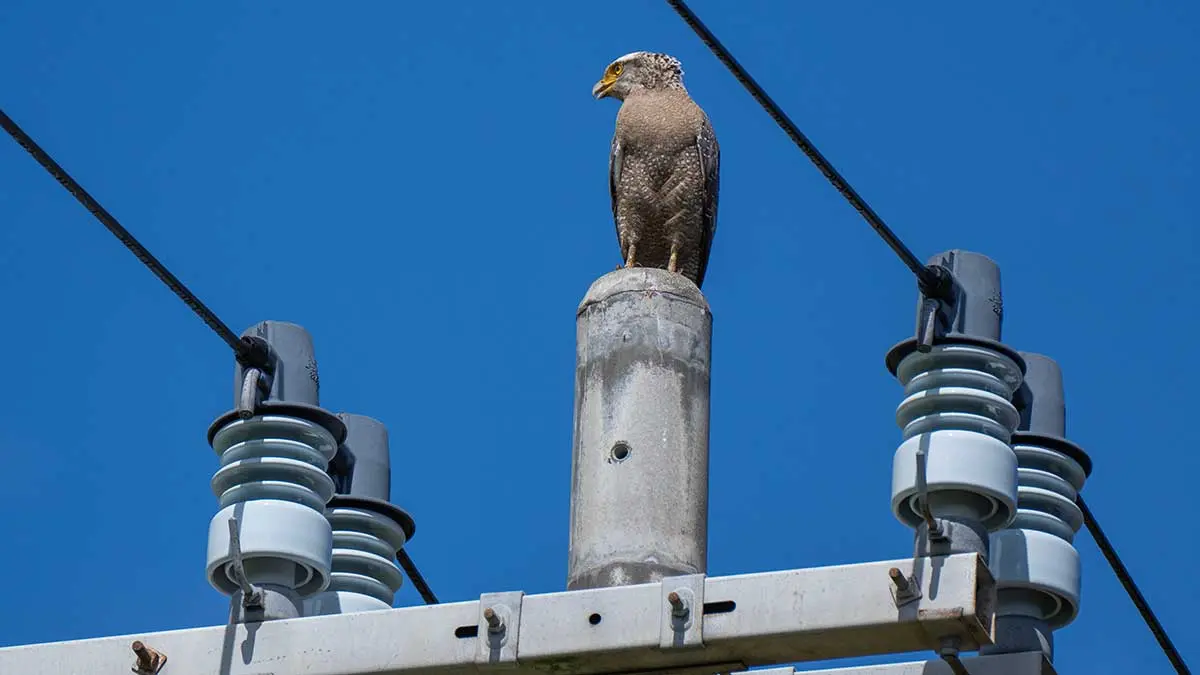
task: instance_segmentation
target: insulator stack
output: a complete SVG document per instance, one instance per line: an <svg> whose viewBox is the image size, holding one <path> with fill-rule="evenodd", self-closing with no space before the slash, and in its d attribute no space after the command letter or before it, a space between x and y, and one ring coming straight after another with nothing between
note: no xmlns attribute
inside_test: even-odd
<svg viewBox="0 0 1200 675"><path fill-rule="evenodd" d="M1065 438L1065 410L1061 372L1054 360L1040 354L1022 353L1028 367L1025 382L1017 396L1022 418L1020 429L1012 437L1012 447L1018 459L1018 512L1008 528L992 534L990 566L997 583L998 592L996 645L989 652L1043 650L1049 656L1054 652L1051 632L1072 622L1080 609L1080 559L1072 541L1083 523L1083 515L1075 500L1091 470L1091 461L1081 448Z"/></svg>
<svg viewBox="0 0 1200 675"><path fill-rule="evenodd" d="M1014 381L1020 383L1020 365L998 352L973 345L935 345L929 353L914 352L900 362L896 375L905 388L905 398L897 410L896 421L902 427L904 440L894 457L892 506L898 518L914 528L922 524L922 509L918 502L917 454L922 448L927 455L925 476L931 508L936 504L935 515L967 515L980 521L989 531L1006 526L1015 513L1016 458L1008 444L1020 417L1011 401Z"/></svg>
<svg viewBox="0 0 1200 675"><path fill-rule="evenodd" d="M953 274L953 290L945 297L934 299L921 295L918 305L918 336L901 343L888 352L888 367L905 388L905 397L895 414L904 439L893 458L892 509L898 519L917 530L918 555L970 552L988 554L989 532L1006 527L1015 516L1017 497L1017 459L1009 444L1020 417L1011 399L1023 380L1024 363L1019 354L999 341L1002 314L999 268L987 257L964 251L952 251L935 256L930 263L942 265Z"/></svg>
<svg viewBox="0 0 1200 675"><path fill-rule="evenodd" d="M386 426L370 417L342 413L338 416L347 429L346 439L330 471L336 480L338 494L330 500L326 513L333 532L332 577L327 589L305 602L305 615L335 614L388 609L392 607L394 596L403 583L403 577L395 562L397 553L413 535L415 528L412 518L403 510L389 503L390 493L390 453Z"/></svg>
<svg viewBox="0 0 1200 675"><path fill-rule="evenodd" d="M209 578L219 590L231 595L239 589L231 568L227 522L233 516L240 521L241 548L249 581L289 587L304 597L320 591L328 584L331 538L324 514L326 502L334 495L334 484L324 470L338 447L331 432L309 421L285 415L261 415L248 420L236 420L218 429L211 445L221 458L221 467L211 481L221 509L210 525Z"/></svg>
<svg viewBox="0 0 1200 675"><path fill-rule="evenodd" d="M318 383L311 339L303 327L279 322L263 322L248 332L266 341L276 359L272 374L238 365L235 409L217 419L209 429L209 442L220 458L221 465L211 482L220 510L210 522L206 568L211 585L235 599L235 620L257 620L300 616L302 599L321 591L329 585L333 534L324 508L336 489L326 470L346 432L343 424L333 415L317 407ZM268 395L260 401L260 382ZM246 590L253 589L253 602L248 602Z"/></svg>
<svg viewBox="0 0 1200 675"><path fill-rule="evenodd" d="M379 514L362 509L331 506L326 514L333 529L332 579L328 588L322 593L308 601L305 615L347 613L391 608L396 594L403 582L402 574L394 562L396 553L406 542L405 532L394 521Z"/></svg>

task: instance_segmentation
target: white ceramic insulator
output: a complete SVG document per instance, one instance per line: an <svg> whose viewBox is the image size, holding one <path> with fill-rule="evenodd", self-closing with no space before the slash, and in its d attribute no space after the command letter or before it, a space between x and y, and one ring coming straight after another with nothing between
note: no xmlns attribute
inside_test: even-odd
<svg viewBox="0 0 1200 675"><path fill-rule="evenodd" d="M305 602L305 615L338 614L387 609L391 609L395 594L402 585L403 578L395 562L396 552L406 544L406 535L399 525L385 516L365 509L336 506L327 509L327 517L333 528L332 578L328 589Z"/></svg>
<svg viewBox="0 0 1200 675"><path fill-rule="evenodd" d="M1011 399L1022 378L1019 364L997 351L974 345L948 344L934 346L929 353L914 352L901 360L896 376L905 387L905 398L897 408L896 419L905 440L893 455L892 508L898 519L914 528L922 521L918 509L918 450L924 448L926 455L926 482L930 493L965 493L976 498L964 501L964 507L979 512L978 504L984 504L982 512L972 513L990 532L1007 526L1015 516L1017 496L1017 458L1008 444L1020 416Z"/></svg>
<svg viewBox="0 0 1200 675"><path fill-rule="evenodd" d="M210 523L206 569L211 585L229 596L240 590L233 575L228 521L236 516L239 524L239 538L246 574L251 583L277 585L292 589L302 598L323 591L329 584L332 549L332 530L323 510L336 489L325 471L338 446L332 434L318 424L291 416L266 415L244 420L236 420L220 429L213 437L213 449L220 455L221 467L210 482L221 507Z"/></svg>
<svg viewBox="0 0 1200 675"><path fill-rule="evenodd" d="M1024 589L1040 596L1037 602L1011 608L1005 611L1046 620L1055 630L1068 624L1078 615L1081 584L1081 573L1079 555L1072 542L1083 521L1083 515L1074 500L1085 479L1084 469L1073 459L1055 450L1030 444L1014 444L1013 448L1019 462L1018 512L1010 528L991 534L990 567L1000 590Z"/></svg>

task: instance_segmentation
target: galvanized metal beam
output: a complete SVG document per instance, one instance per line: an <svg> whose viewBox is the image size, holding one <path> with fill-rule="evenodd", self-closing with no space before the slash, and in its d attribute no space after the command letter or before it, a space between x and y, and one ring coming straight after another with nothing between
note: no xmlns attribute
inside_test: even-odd
<svg viewBox="0 0 1200 675"><path fill-rule="evenodd" d="M569 673L573 675L702 669L709 673L815 660L937 649L943 639L954 635L965 652L991 642L995 586L981 556L969 554L705 578L700 589L694 576L669 577L658 583L533 595L489 593L476 601L25 646L0 649L0 674L61 675L127 672L137 661L131 644L136 640L167 659L166 675L409 675ZM892 592L892 567L921 587L921 598L897 606ZM668 639L667 631L679 631L679 639Z"/></svg>

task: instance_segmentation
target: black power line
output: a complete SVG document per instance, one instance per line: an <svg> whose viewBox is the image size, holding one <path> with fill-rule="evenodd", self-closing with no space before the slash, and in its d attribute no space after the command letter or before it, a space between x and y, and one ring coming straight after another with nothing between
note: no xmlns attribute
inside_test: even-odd
<svg viewBox="0 0 1200 675"><path fill-rule="evenodd" d="M438 604L439 601L407 553L404 549L400 549L397 553L397 560L426 604Z"/></svg>
<svg viewBox="0 0 1200 675"><path fill-rule="evenodd" d="M702 41L731 72L790 138L808 157L829 181L860 214L917 278L922 290L930 291L934 295L942 295L949 279L937 267L924 265L844 178L744 68L682 0L667 0L667 2L696 33Z"/></svg>
<svg viewBox="0 0 1200 675"><path fill-rule="evenodd" d="M730 71L834 186L867 221L916 276L922 290L935 295L938 289L945 289L948 278L939 266L924 266L818 150L682 0L665 0L669 4ZM1086 526L1166 655L1180 675L1191 675L1189 670L1117 554L1080 496L1077 502L1083 513Z"/></svg>
<svg viewBox="0 0 1200 675"><path fill-rule="evenodd" d="M240 338L204 304L76 181L2 110L0 110L0 125L49 173L173 292L190 308L234 351L239 360L253 360L255 350L251 343Z"/></svg>
<svg viewBox="0 0 1200 675"><path fill-rule="evenodd" d="M249 338L240 338L210 309L202 302L76 181L0 108L0 126L90 212L148 268L213 330L234 352L237 359L247 365L255 367L268 367L269 359L263 343ZM425 601L431 604L438 602L408 554L403 550L398 553L398 561Z"/></svg>
<svg viewBox="0 0 1200 675"><path fill-rule="evenodd" d="M1085 525L1113 570L1118 579L1133 602L1161 648L1179 675L1190 675L1191 671L1184 662L1180 654L1137 586L1132 577L1081 496L1077 496L1076 503L1082 512Z"/></svg>

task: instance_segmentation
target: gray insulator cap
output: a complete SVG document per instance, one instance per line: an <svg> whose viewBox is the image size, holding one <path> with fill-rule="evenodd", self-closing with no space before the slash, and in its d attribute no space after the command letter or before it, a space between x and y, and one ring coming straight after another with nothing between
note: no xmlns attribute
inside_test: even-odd
<svg viewBox="0 0 1200 675"><path fill-rule="evenodd" d="M243 332L242 336L253 336L262 338L270 344L277 358L277 364L269 396L264 400L306 404L314 406L319 405L319 380L312 338L308 331L297 324L268 320L259 323ZM242 385L244 367L239 362L235 368L235 383L234 398L236 406Z"/></svg>
<svg viewBox="0 0 1200 675"><path fill-rule="evenodd" d="M999 266L989 258L981 254L955 249L938 254L930 258L926 263L942 265L951 271L955 280L954 297L955 301L949 305L943 303L942 309L946 317L945 335L951 337L959 335L996 341L1000 341L1003 313L1000 272ZM918 303L918 316L920 311L922 296Z"/></svg>
<svg viewBox="0 0 1200 675"><path fill-rule="evenodd" d="M1030 352L1020 352L1026 363L1026 372L1023 384L1017 395L1016 400L1020 414L1020 430L1033 433L1061 437L1065 437L1065 418L1066 414L1062 376L1060 368L1054 360L1044 355Z"/></svg>
<svg viewBox="0 0 1200 675"><path fill-rule="evenodd" d="M1064 454L1079 463L1086 477L1090 475L1093 467L1091 459L1085 451L1066 437L1066 412L1064 388L1061 370L1056 361L1046 355L1021 351L1020 355L1026 364L1026 374L1021 386L1014 395L1013 402L1020 414L1020 423L1012 440L1014 444L1030 442L1048 447Z"/></svg>
<svg viewBox="0 0 1200 675"><path fill-rule="evenodd" d="M348 490L340 493L353 496L370 498L386 501L390 501L390 461L388 431L385 425L371 417L347 413L338 413L338 418L346 425L347 435L343 444L353 458L350 473Z"/></svg>
<svg viewBox="0 0 1200 675"><path fill-rule="evenodd" d="M1018 353L1001 342L1003 307L999 266L991 259L981 254L954 248L930 257L926 263L946 267L953 275L952 302L938 300L940 320L936 329L935 344L954 343L974 344L998 351L1012 359L1023 369L1024 365ZM916 337L902 341L889 350L885 361L889 370L894 376L899 362L917 348ZM920 334L925 317L924 306L926 294L918 292L915 334Z"/></svg>
<svg viewBox="0 0 1200 675"><path fill-rule="evenodd" d="M337 493L328 503L331 508L343 507L367 510L390 518L403 530L405 543L415 535L415 521L406 511L390 502L390 448L387 427L381 422L371 417L348 413L338 413L334 419L346 430L345 440L341 442L337 455L330 464L329 471L335 482Z"/></svg>
<svg viewBox="0 0 1200 675"><path fill-rule="evenodd" d="M252 336L264 339L270 346L275 364L269 395L253 406L260 413L268 411L278 414L294 416L316 423L328 430L339 444L345 439L345 427L338 418L319 406L319 379L312 338L306 329L294 323L267 320L260 322L243 332L242 337ZM217 418L209 427L208 438L210 445L218 430L239 417L245 367L235 359L234 396L234 409Z"/></svg>

